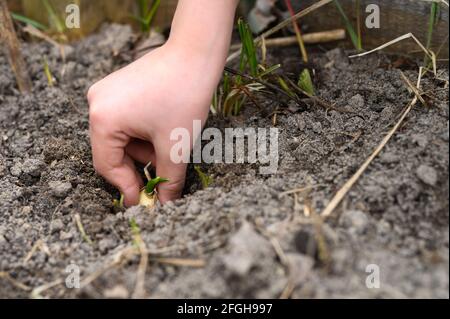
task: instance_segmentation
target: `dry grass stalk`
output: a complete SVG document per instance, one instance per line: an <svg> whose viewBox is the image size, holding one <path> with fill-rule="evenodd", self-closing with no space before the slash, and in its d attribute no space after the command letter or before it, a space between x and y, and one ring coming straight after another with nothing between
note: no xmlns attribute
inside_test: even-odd
<svg viewBox="0 0 450 319"><path fill-rule="evenodd" d="M182 267L202 268L205 267L206 263L204 260L200 259L189 259L179 258L159 257L154 257L156 258L151 258L151 261L157 262L163 264Z"/></svg>
<svg viewBox="0 0 450 319"><path fill-rule="evenodd" d="M26 256L23 261L24 264L26 264L32 257L36 252L37 250L41 250L42 251L49 256L50 256L50 251L48 247L45 242L41 239L40 239L36 241L36 242L33 246L30 251Z"/></svg>
<svg viewBox="0 0 450 319"><path fill-rule="evenodd" d="M11 283L14 286L22 290L27 291L31 291L32 288L26 285L21 283L15 279L10 276L7 272L0 272L0 279L4 279Z"/></svg>
<svg viewBox="0 0 450 319"><path fill-rule="evenodd" d="M145 289L145 276L147 271L148 263L148 251L144 241L143 240L139 231L135 231L133 235L134 242L137 246L140 256L141 256L136 276L136 280L135 289L133 294L133 298L144 298L146 294Z"/></svg>
<svg viewBox="0 0 450 319"><path fill-rule="evenodd" d="M0 0L0 41L4 43L9 61L16 78L17 84L21 93L27 93L31 91L32 83L28 73L25 61L23 58L21 51L20 43L17 37L6 0Z"/></svg>
<svg viewBox="0 0 450 319"><path fill-rule="evenodd" d="M31 298L34 299L43 299L44 297L42 295L43 292L59 285L63 284L64 282L62 279L58 279L54 281L37 287L33 289L30 295Z"/></svg>
<svg viewBox="0 0 450 319"><path fill-rule="evenodd" d="M353 58L360 57L370 54L383 49L397 43L406 39L412 38L417 44L424 53L431 59L433 67L433 72L435 76L437 73L437 71L436 56L433 51L429 50L411 33L407 33L380 46L376 48L366 52L354 55L349 56L349 58Z"/></svg>

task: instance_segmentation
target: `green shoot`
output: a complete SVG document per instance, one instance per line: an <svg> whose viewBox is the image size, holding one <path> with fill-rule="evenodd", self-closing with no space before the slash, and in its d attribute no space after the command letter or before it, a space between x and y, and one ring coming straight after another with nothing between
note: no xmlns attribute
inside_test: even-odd
<svg viewBox="0 0 450 319"><path fill-rule="evenodd" d="M194 168L198 175L200 179L202 186L204 189L208 187L212 182L213 181L212 177L204 173L199 166L195 165Z"/></svg>
<svg viewBox="0 0 450 319"><path fill-rule="evenodd" d="M137 0L139 9L139 16L133 16L133 19L134 18L140 22L142 32L146 33L150 33L152 23L155 16L160 6L161 2L161 0L154 0L151 5L150 7L149 4L149 0Z"/></svg>
<svg viewBox="0 0 450 319"><path fill-rule="evenodd" d="M297 21L293 19L292 24L295 31L297 40L299 45L303 60L306 64L308 61L308 57L307 53L303 39L299 25ZM285 0L286 5L291 16L292 17L296 15L292 6L291 0Z"/></svg>
<svg viewBox="0 0 450 319"><path fill-rule="evenodd" d="M434 2L432 2L430 12L428 27L427 33L426 48L429 51L432 43L434 27L437 22L438 18L438 7L439 9L438 3ZM427 54L425 54L424 61L424 65L426 66L430 63L429 58Z"/></svg>
<svg viewBox="0 0 450 319"><path fill-rule="evenodd" d="M242 48L240 56L239 70L229 74L225 73L222 81L222 85L216 89L212 101L211 109L213 113L220 113L224 116L236 116L240 114L242 107L249 98L252 103L259 107L258 100L254 97L254 93L261 91L266 87L260 82L271 75L282 66L278 64L268 67L264 64L260 63L258 58L257 49L252 33L248 25L243 19L238 19L238 29L241 41ZM263 60L265 56L264 40L261 47Z"/></svg>
<svg viewBox="0 0 450 319"><path fill-rule="evenodd" d="M358 46L357 46L361 52L362 50L362 35L361 16L361 5L360 0L356 0L355 5L356 15L357 23L356 21L357 26L357 30Z"/></svg>
<svg viewBox="0 0 450 319"><path fill-rule="evenodd" d="M156 186L160 183L167 182L170 180L164 178L158 177L148 180L145 188L145 192L148 194L152 194L155 190Z"/></svg>
<svg viewBox="0 0 450 319"><path fill-rule="evenodd" d="M48 85L51 87L53 87L54 83L54 79L52 73L51 73L49 65L46 57L43 58L44 72L45 74L47 79Z"/></svg>
<svg viewBox="0 0 450 319"><path fill-rule="evenodd" d="M119 200L115 199L113 201L113 207L117 209L120 209L124 207L124 196L122 193Z"/></svg>
<svg viewBox="0 0 450 319"><path fill-rule="evenodd" d="M346 14L343 9L339 1L340 0L334 0L334 2L342 18L345 25L347 31L356 50L358 51L362 51L361 42L360 37L359 39L358 35Z"/></svg>
<svg viewBox="0 0 450 319"><path fill-rule="evenodd" d="M75 222L80 233L82 237L82 239L90 245L94 244L93 243L92 241L85 231L84 227L81 221L81 218L79 214L75 214L74 219L75 217Z"/></svg>
<svg viewBox="0 0 450 319"><path fill-rule="evenodd" d="M314 96L314 87L310 73L309 69L304 69L300 75L298 83L298 86L304 90ZM292 22L296 35L297 40L302 56L303 62L308 63L308 57L307 53L301 32L297 21L293 20ZM292 6L291 0L285 0L286 5L290 13L291 17L296 16Z"/></svg>
<svg viewBox="0 0 450 319"><path fill-rule="evenodd" d="M304 69L300 75L298 83L298 86L303 90L307 92L308 94L312 95L316 94L314 92L314 88L309 70L310 69Z"/></svg>
<svg viewBox="0 0 450 319"><path fill-rule="evenodd" d="M281 88L282 89L291 97L295 97L295 93L294 93L286 82L282 77L278 77L278 81Z"/></svg>
<svg viewBox="0 0 450 319"><path fill-rule="evenodd" d="M63 34L64 33L66 29L65 24L60 17L59 17L51 3L47 0L42 0L44 6L47 12L51 25L55 27L57 32L61 34Z"/></svg>
<svg viewBox="0 0 450 319"><path fill-rule="evenodd" d="M27 24L28 24L42 31L44 31L48 30L48 27L36 21L22 15L14 13L11 13L12 18L17 21Z"/></svg>
<svg viewBox="0 0 450 319"><path fill-rule="evenodd" d="M244 22L241 17L238 21L238 29L240 37L242 44L242 51L240 65L240 70L241 72L245 71L246 66L249 65L250 74L255 77L259 76L258 75L258 61L256 49L254 42L254 39L252 33L248 24Z"/></svg>
<svg viewBox="0 0 450 319"><path fill-rule="evenodd" d="M133 239L133 245L137 248L141 245L142 241L141 233L140 230L139 226L136 221L135 218L131 218L129 221L130 226Z"/></svg>

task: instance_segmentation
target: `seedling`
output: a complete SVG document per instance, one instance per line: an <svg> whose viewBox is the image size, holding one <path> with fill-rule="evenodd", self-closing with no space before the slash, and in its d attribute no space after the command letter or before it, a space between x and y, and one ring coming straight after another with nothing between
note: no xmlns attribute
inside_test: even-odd
<svg viewBox="0 0 450 319"><path fill-rule="evenodd" d="M202 171L200 167L196 165L194 168L198 175L201 182L202 186L204 189L206 188L212 183L213 179L213 178Z"/></svg>
<svg viewBox="0 0 450 319"><path fill-rule="evenodd" d="M170 181L169 180L164 178L159 177L151 178L151 176L148 170L151 165L151 161L145 166L144 171L144 173L146 177L147 181L146 186L142 189L140 193L139 204L148 208L152 208L154 206L157 199L157 195L156 186L161 183L166 182Z"/></svg>
<svg viewBox="0 0 450 319"><path fill-rule="evenodd" d="M269 76L279 68L280 64L268 67L259 62L256 45L251 31L249 25L242 19L238 19L238 29L241 41L242 48L240 57L239 68L236 74L229 75L226 72L223 78L222 85L216 91L214 95L211 108L213 113L220 113L226 116L236 116L240 114L242 107L249 98L253 104L259 106L254 94L266 88L258 81L249 80L249 77L245 78L241 75L248 72L253 79L262 79ZM265 48L263 44L262 48L263 54L263 61L265 54Z"/></svg>
<svg viewBox="0 0 450 319"><path fill-rule="evenodd" d="M339 1L340 0L334 0L335 5L339 12L341 16L346 28L349 35L354 46L357 51L362 51L362 47L361 42L362 44L361 38L355 30L353 26L342 7Z"/></svg>
<svg viewBox="0 0 450 319"><path fill-rule="evenodd" d="M15 20L23 23L28 24L42 31L47 31L48 29L48 27L34 20L22 15L15 13L11 13L12 18Z"/></svg>
<svg viewBox="0 0 450 319"><path fill-rule="evenodd" d="M303 90L307 92L311 95L314 95L314 87L309 69L305 68L301 73L299 77L298 86ZM293 20L292 24L296 34L297 42L298 42L303 61L306 65L308 62L308 56L302 35L300 27L297 21ZM285 0L286 5L290 13L291 17L295 17L295 13L292 5L291 0Z"/></svg>
<svg viewBox="0 0 450 319"><path fill-rule="evenodd" d="M438 20L439 8L439 7L438 3L434 2L431 5L429 21L427 33L426 48L428 50L430 50L431 45L433 36L434 27ZM430 60L427 54L425 54L424 59L424 63L425 67L430 67L429 62L430 64Z"/></svg>
<svg viewBox="0 0 450 319"><path fill-rule="evenodd" d="M150 33L152 23L155 16L160 6L161 2L161 0L156 0L152 2L151 6L149 6L149 0L137 0L139 11L139 16L133 16L133 18L137 20L140 23L142 32L146 33Z"/></svg>
<svg viewBox="0 0 450 319"><path fill-rule="evenodd" d="M44 72L45 74L47 79L48 85L51 87L53 87L54 83L54 78L52 74L46 57L43 58Z"/></svg>
<svg viewBox="0 0 450 319"><path fill-rule="evenodd" d="M52 5L48 0L42 0L44 6L47 12L48 17L50 21L50 24L55 28L58 33L62 35L66 31L66 27L65 24L61 18L56 12L56 11Z"/></svg>

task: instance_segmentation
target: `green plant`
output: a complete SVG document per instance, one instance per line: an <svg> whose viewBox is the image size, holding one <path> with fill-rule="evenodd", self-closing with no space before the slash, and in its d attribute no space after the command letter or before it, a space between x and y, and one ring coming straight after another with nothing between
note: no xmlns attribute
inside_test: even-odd
<svg viewBox="0 0 450 319"><path fill-rule="evenodd" d="M148 194L153 194L155 191L156 186L160 183L166 182L170 181L168 179L162 178L158 176L158 177L151 179L148 180L146 185L145 188L145 192Z"/></svg>
<svg viewBox="0 0 450 319"><path fill-rule="evenodd" d="M259 82L242 77L242 74L249 73L252 78L261 79L270 75L278 69L280 64L268 67L259 62L257 48L251 31L247 23L241 17L238 21L238 29L242 47L241 50L238 73L234 74L229 74L225 73L223 78L222 85L217 88L214 94L212 102L212 113L222 113L224 116L239 115L243 105L249 98L253 104L258 105L256 98L254 97L254 93L261 91L266 87Z"/></svg>
<svg viewBox="0 0 450 319"><path fill-rule="evenodd" d="M15 13L11 13L12 18L17 21L27 24L28 24L42 31L46 31L50 28L49 27L42 24L25 16Z"/></svg>
<svg viewBox="0 0 450 319"><path fill-rule="evenodd" d="M429 18L427 34L426 45L426 49L429 50L431 46L433 37L434 27L438 21L439 7L438 3L434 2L432 2L430 10L430 14ZM424 59L424 64L427 68L429 66L430 60L427 54L425 54Z"/></svg>
<svg viewBox="0 0 450 319"><path fill-rule="evenodd" d="M335 5L339 12L345 25L345 27L349 35L354 46L357 51L362 51L362 42L360 34L356 32L353 26L342 7L339 1L340 0L334 0Z"/></svg>
<svg viewBox="0 0 450 319"><path fill-rule="evenodd" d="M50 23L56 30L58 33L62 34L66 31L66 27L65 24L61 18L56 12L56 11L52 5L49 1L50 0L42 0L42 2L47 12L48 18L49 16Z"/></svg>
<svg viewBox="0 0 450 319"><path fill-rule="evenodd" d="M213 181L212 177L204 173L199 166L195 165L194 168L198 175L201 182L203 188L207 188L212 182Z"/></svg>
<svg viewBox="0 0 450 319"><path fill-rule="evenodd" d="M314 96L314 87L309 69L305 68L301 73L299 77L298 86L310 94ZM297 40L301 53L303 61L306 65L308 62L308 56L299 25L297 21L293 20L292 22L296 35ZM292 5L291 0L285 0L286 5L291 16L291 17L295 17L295 13Z"/></svg>
<svg viewBox="0 0 450 319"><path fill-rule="evenodd" d="M47 80L49 86L52 87L54 84L54 78L52 74L49 66L48 61L46 57L44 57L43 60L44 73L45 73Z"/></svg>
<svg viewBox="0 0 450 319"><path fill-rule="evenodd" d="M161 2L161 0L156 0L152 1L152 3L150 6L149 0L137 0L138 8L139 11L138 16L132 16L140 23L142 32L146 33L150 33L152 23L155 16L160 6Z"/></svg>

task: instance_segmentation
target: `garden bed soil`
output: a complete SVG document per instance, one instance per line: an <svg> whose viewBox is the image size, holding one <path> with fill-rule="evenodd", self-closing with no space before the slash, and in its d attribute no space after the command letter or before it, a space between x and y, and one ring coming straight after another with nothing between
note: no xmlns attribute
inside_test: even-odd
<svg viewBox="0 0 450 319"><path fill-rule="evenodd" d="M427 75L422 81L423 90L430 93L428 108L417 103L393 137L326 222L304 217L305 206L317 213L321 212L335 193L357 170L395 123L412 97L401 78L399 67L413 83L417 77L417 67L406 64L399 66L399 59L377 54L349 61L347 52L337 49L310 54L316 69L316 94L342 111L327 110L306 99L304 112L291 103L288 108L269 100L261 101L264 111L248 103L240 116L231 118L211 117L207 125L217 127L273 127L272 111L278 110L275 126L279 129L279 168L276 175L258 175L257 165L238 164L202 165L202 170L213 177L213 184L202 190L199 178L190 165L184 198L149 212L139 206L118 212L111 204L119 193L93 171L88 130L88 107L85 95L89 86L124 63L110 52L130 47L131 30L127 27L110 24L99 32L66 48L66 63L62 62L58 50L46 43L23 43L23 49L34 85L33 93L20 96L4 54L0 58L0 297L58 297L123 298L135 296L155 298L220 297L277 298L282 295L294 298L382 297L449 298L449 269L448 94L445 83L448 79L448 67L439 67L437 80ZM144 281L145 293L135 292L139 254L116 266L107 267L121 251L134 245L129 221L134 217L151 257ZM270 49L269 61L282 63L286 72L298 72L298 48ZM70 289L64 284L70 264L79 267L82 280L100 269L106 270L80 289ZM41 61L45 55L58 82L53 88L48 86ZM378 266L380 273L379 289L370 289L366 284L367 277ZM92 243L83 238L75 221L77 215ZM301 187L311 187L296 196L281 193ZM32 293L33 289L51 283L48 289ZM158 257L180 258L162 260Z"/></svg>

